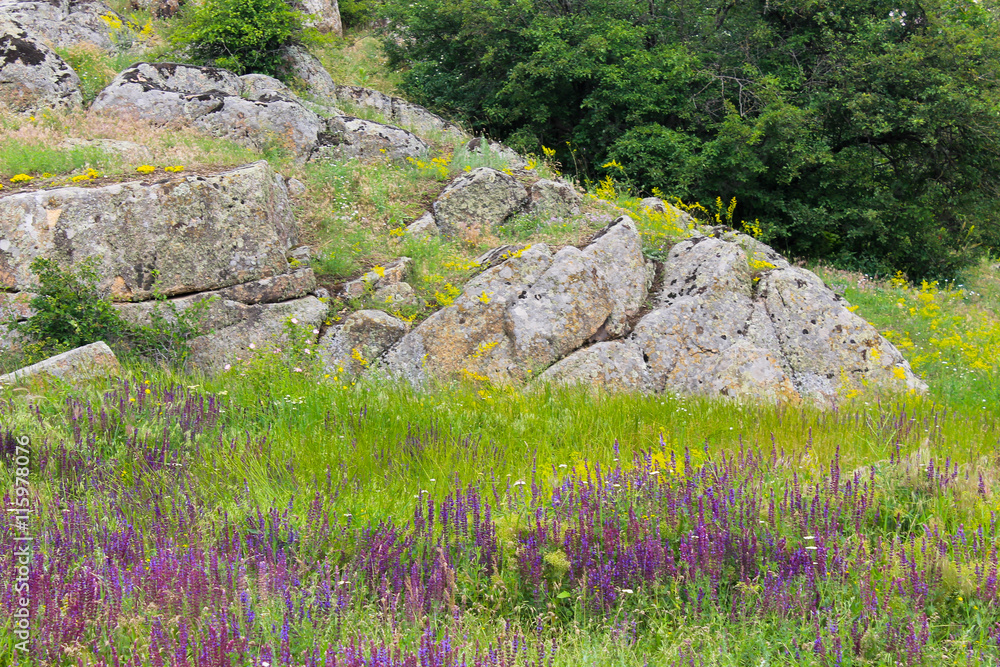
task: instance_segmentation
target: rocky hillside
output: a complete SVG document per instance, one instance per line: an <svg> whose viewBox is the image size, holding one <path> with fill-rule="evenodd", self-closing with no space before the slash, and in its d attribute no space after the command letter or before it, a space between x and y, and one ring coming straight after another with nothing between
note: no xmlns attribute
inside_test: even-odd
<svg viewBox="0 0 1000 667"><path fill-rule="evenodd" d="M285 54L298 88L267 76L168 62L140 62L123 69L85 108L78 75L55 50L84 41L106 49L112 41L107 8L92 2L53 4L0 2L0 93L6 108L8 142L60 137L68 160L85 146L105 161L105 170L73 163L58 174L8 168L0 201L0 307L22 321L32 316L33 261L43 257L67 267L95 257L98 285L128 322L147 323L168 303L176 315L200 303L205 311L187 361L192 370L221 373L271 345L287 345L291 323L333 375L387 374L415 384L461 379L500 387L582 382L611 391L672 392L830 404L846 392L859 390L924 391L900 352L816 276L749 235L709 219L698 219L656 198L629 202L586 194L558 175L558 166L475 137L417 105L373 90L337 84L309 52L294 47ZM15 351L26 341L3 328L0 347ZM113 132L129 127L137 137Z"/></svg>

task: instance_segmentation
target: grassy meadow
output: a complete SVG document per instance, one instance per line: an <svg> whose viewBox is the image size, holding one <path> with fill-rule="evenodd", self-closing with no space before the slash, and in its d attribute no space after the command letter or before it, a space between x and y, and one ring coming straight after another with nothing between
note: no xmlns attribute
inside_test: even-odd
<svg viewBox="0 0 1000 667"><path fill-rule="evenodd" d="M904 276L872 277L820 265L812 268L894 343L931 387L928 395L844 395L835 409L662 395L640 396L540 387L515 390L475 382L411 389L375 373L362 379L324 371L305 343L268 348L212 378L124 354L122 376L79 386L44 380L0 388L0 480L8 510L0 518L0 665L277 666L746 665L1000 665L1000 278L995 259L989 259L949 285L910 284ZM77 112L0 118L0 193L63 184L80 185L215 170L263 158L308 187L294 205L321 285L331 288L404 254L415 260L408 278L420 300L403 308L371 298L329 301L330 323L361 307L380 308L416 323L450 302L484 250L510 242L581 243L624 210L636 218L650 258L659 258L686 230L682 220L642 210L636 197L612 179L589 185L581 215L553 221L524 216L473 239L414 241L401 232L455 175L481 165L506 169L525 182L557 173L561 166L536 155L526 171L436 137L426 161L297 163L279 142L260 152L182 128L155 128ZM323 48L321 59L346 83L393 85L364 34ZM59 148L66 138L122 139L144 144L149 158L140 162L105 147ZM702 222L731 222L721 201L688 209ZM33 360L22 354L0 352L0 373ZM30 610L21 639L20 606Z"/></svg>

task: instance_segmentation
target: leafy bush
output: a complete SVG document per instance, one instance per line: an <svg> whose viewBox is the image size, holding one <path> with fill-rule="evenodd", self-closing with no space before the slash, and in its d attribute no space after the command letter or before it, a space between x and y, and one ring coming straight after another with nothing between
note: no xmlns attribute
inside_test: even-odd
<svg viewBox="0 0 1000 667"><path fill-rule="evenodd" d="M379 4L374 0L340 0L339 7L341 18L344 28L351 28L362 27L370 24L375 17Z"/></svg>
<svg viewBox="0 0 1000 667"><path fill-rule="evenodd" d="M174 304L166 303L166 312L161 311L159 305L152 310L148 327L125 321L97 285L98 278L93 258L79 262L74 269L63 270L52 260L37 257L30 266L40 283L33 291L38 295L29 302L35 314L23 322L9 321L6 325L30 341L27 347L33 362L68 350L102 340L121 353L136 355L163 362L183 363L188 353L187 341L202 332L201 323L210 301L206 299L183 311L178 311Z"/></svg>
<svg viewBox="0 0 1000 667"><path fill-rule="evenodd" d="M514 3L389 0L384 44L392 65L404 71L402 88L408 96L526 151L555 147L559 160L590 181L623 176L646 192L655 187L687 201L709 201L719 194L740 200L739 218L761 220L770 242L788 255L833 258L838 264L882 272L903 268L910 276L954 278L957 270L972 263L981 247L1000 248L1000 218L995 193L1000 187L1000 117L994 111L1000 95L1000 24L995 1L943 0L888 2L881 0L676 0L526 0ZM603 166L613 159L622 171Z"/></svg>
<svg viewBox="0 0 1000 667"><path fill-rule="evenodd" d="M252 72L281 77L283 73L281 48L297 41L296 37L302 30L301 14L290 8L286 0L206 0L188 11L187 20L172 36L174 43L190 48L190 54L196 61L228 69L240 75Z"/></svg>

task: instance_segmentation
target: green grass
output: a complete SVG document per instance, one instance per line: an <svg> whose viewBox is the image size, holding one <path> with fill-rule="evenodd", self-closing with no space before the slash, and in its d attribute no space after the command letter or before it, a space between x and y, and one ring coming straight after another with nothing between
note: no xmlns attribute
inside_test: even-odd
<svg viewBox="0 0 1000 667"><path fill-rule="evenodd" d="M984 409L1000 403L1000 312L996 309L1000 299L1000 284L993 269L994 260L986 258L969 272L966 283L942 287L926 284L911 287L902 280L874 280L856 273L849 273L821 266L815 269L818 275L856 307L857 313L869 321L901 349L915 371L923 377L930 387L930 395L943 403Z"/></svg>
<svg viewBox="0 0 1000 667"><path fill-rule="evenodd" d="M114 158L98 147L90 146L63 149L49 146L39 143L26 143L13 139L2 139L0 143L0 178L8 180L19 174L39 176L45 173L56 174L64 174L92 166L99 169L106 169L115 165Z"/></svg>
<svg viewBox="0 0 1000 667"><path fill-rule="evenodd" d="M361 30L354 33L348 33L343 40L332 41L328 44L314 47L314 51L335 82L340 85L360 86L374 89L390 95L397 95L400 81L399 74L389 70L378 39L367 30Z"/></svg>
<svg viewBox="0 0 1000 667"><path fill-rule="evenodd" d="M266 354L212 378L126 359L125 377L154 385L175 382L227 402L219 440L199 440L200 454L183 459L191 483L184 492L211 508L237 515L248 507L287 507L300 518L329 475L342 491L329 503L330 512L366 526L388 518L403 523L412 515L414 497L424 492L439 501L459 484L535 480L547 494L567 471L632 463L638 455L690 450L696 464L710 464L745 448L779 452L773 484L795 476L804 483L821 480L837 452L844 471L877 471L877 498L885 523L864 528L871 533L895 534L895 517L914 527L976 530L998 510L1000 427L1000 276L989 258L950 290L890 283L820 266L813 269L856 307L859 314L895 340L931 388L928 396L858 397L830 410L668 395L644 396L546 388L512 391L474 383L435 386L419 391L378 374L357 382L309 367L307 358ZM404 163L343 161L298 165L278 148L260 152L192 132L148 130L157 163L219 168L266 158L281 172L302 179L309 189L295 205L304 236L319 252L313 264L321 283L333 286L404 254L415 261L408 278L425 305L401 312L420 320L441 305L434 295L467 280L476 270L469 262L484 250L504 242L578 243L624 210L637 220L648 256L656 258L683 232L671 217L643 212L626 192L594 191L614 201L586 198L581 216L553 222L523 216L475 241L415 240L399 237L399 229L423 212L452 177L478 166L509 167L499 156L470 154L438 137L427 161ZM432 613L426 624L487 642L516 628L559 640L558 665L662 665L686 653L710 665L788 664L799 646L798 664L825 664L808 651L814 636L810 619L679 614L670 594L649 595L605 618L557 598L536 606L504 597L502 582L465 582L471 591L459 619ZM75 172L89 163L118 174L134 169L91 149L59 150L47 146L59 137L92 132L83 116L59 116L29 127L25 121L0 118L0 175ZM67 399L90 400L99 411L116 382L101 380L79 386L53 381L0 389L0 431L11 429L41 443L72 442L73 427L66 417ZM352 607L337 623L303 629L315 637L345 640L357 632L413 646L422 631L419 623L399 622L389 627L372 601ZM350 46L321 54L338 82L394 89L383 77L374 37L362 36ZM953 495L931 494L920 482L930 456L957 464L974 479L981 472L994 491L986 498L963 482ZM145 469L126 446L126 427L96 443L106 467L127 479L148 476L148 491L173 479ZM827 590L832 616L850 626L857 591L846 586ZM43 511L58 511L57 479L35 479L32 483ZM962 618L956 600L962 581L955 580L935 604L943 619ZM148 436L175 428L150 413L126 426ZM959 630L973 644L990 617L975 617L970 609ZM944 656L964 656L964 643L949 640L936 643L933 654L944 665ZM259 612L280 628L284 606L272 599ZM86 491L87 478L79 477L79 499L101 509L105 500ZM0 352L0 373L16 369L24 359L11 352ZM638 642L621 635L627 613L642 627ZM148 640L149 626L137 619L122 635ZM898 454L912 465L909 472L893 471L887 461ZM854 664L890 666L890 657L874 654ZM366 298L337 308L391 307ZM24 127L47 138L26 142L13 133ZM513 511L498 522L516 532L520 519ZM538 164L536 176L553 176L557 165ZM127 519L143 522L142 510L129 505ZM7 485L11 472L0 465L0 483ZM195 522L207 530L212 518L207 513ZM103 77L102 60L86 65ZM881 641L876 627L867 641Z"/></svg>

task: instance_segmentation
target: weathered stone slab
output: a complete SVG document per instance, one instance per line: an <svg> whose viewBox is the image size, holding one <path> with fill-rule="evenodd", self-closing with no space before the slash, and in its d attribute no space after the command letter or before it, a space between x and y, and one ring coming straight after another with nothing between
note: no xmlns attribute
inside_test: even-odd
<svg viewBox="0 0 1000 667"><path fill-rule="evenodd" d="M5 375L0 376L0 384L13 384L35 377L44 376L73 381L87 380L117 375L120 370L118 360L110 348L103 342L97 342L89 345L74 349Z"/></svg>
<svg viewBox="0 0 1000 667"><path fill-rule="evenodd" d="M317 347L328 373L339 373L356 376L374 367L386 350L396 343L410 328L406 323L379 310L361 310L353 313L339 326L330 328L319 341Z"/></svg>
<svg viewBox="0 0 1000 667"><path fill-rule="evenodd" d="M423 157L428 152L428 145L411 132L397 127L349 116L335 116L327 120L326 132L321 138L321 144L314 159L333 158L337 159L355 157L364 159L377 158L386 158L394 160Z"/></svg>
<svg viewBox="0 0 1000 667"><path fill-rule="evenodd" d="M152 181L136 181L91 188L75 187L0 195L0 286L21 291L30 289L35 281L28 268L35 257L45 257L69 265L92 256L98 259L99 287L110 291L116 301L133 301L153 298L155 283L159 292L167 296L212 290L289 273L285 252L296 243L297 230L283 177L275 174L265 160L243 167L209 176L175 176Z"/></svg>
<svg viewBox="0 0 1000 667"><path fill-rule="evenodd" d="M462 236L468 232L488 231L494 225L501 224L524 206L528 196L524 187L513 177L491 168L483 167L458 176L445 188L433 204L433 214L438 226L444 234Z"/></svg>
<svg viewBox="0 0 1000 667"><path fill-rule="evenodd" d="M218 329L212 333L194 338L190 342L191 353L188 359L188 366L206 371L216 371L224 368L226 364L235 364L238 358L246 359L251 355L268 348L280 347L288 343L286 332L286 324L295 318L297 326L302 327L307 331L318 330L327 313L327 306L311 295L300 299L271 304L246 305L231 301L224 301L222 306L230 311L235 323Z"/></svg>
<svg viewBox="0 0 1000 667"><path fill-rule="evenodd" d="M238 76L224 69L167 63L138 63L121 72L97 97L91 107L95 111L118 114L162 124L188 122L205 131L260 149L275 142L284 142L302 159L308 158L316 147L320 134L325 131L325 121L293 98L286 98L277 93L259 93L255 99L244 99L241 95L243 85Z"/></svg>
<svg viewBox="0 0 1000 667"><path fill-rule="evenodd" d="M58 55L26 30L21 24L4 14L0 5L0 104L16 112L33 113L41 109L79 106L82 102L79 77Z"/></svg>
<svg viewBox="0 0 1000 667"><path fill-rule="evenodd" d="M567 385L581 384L613 391L653 393L654 386L650 372L643 359L642 352L637 345L630 341L608 341L598 343L577 351L553 365L539 376L538 382Z"/></svg>

